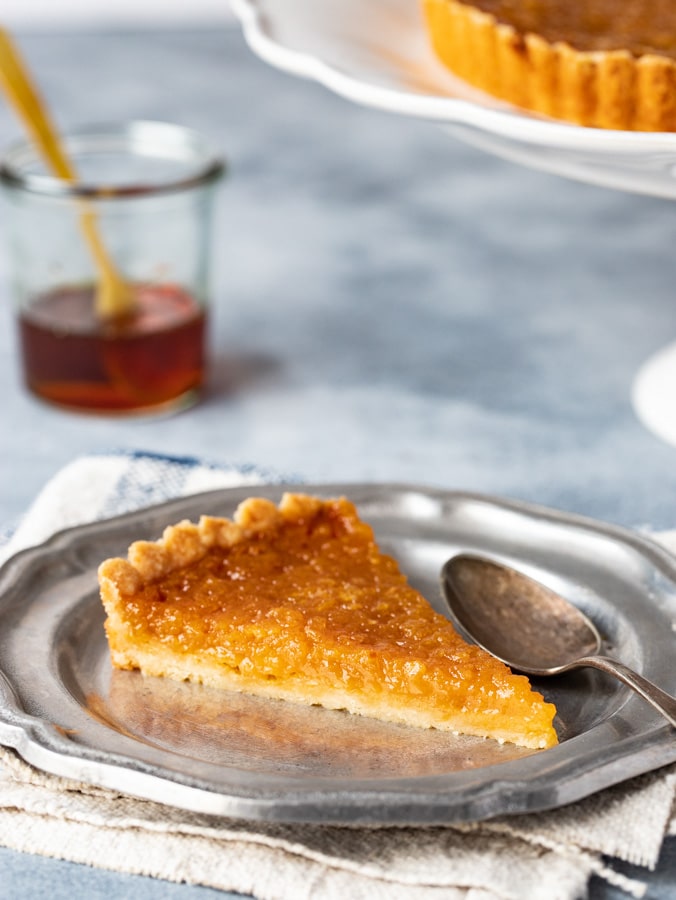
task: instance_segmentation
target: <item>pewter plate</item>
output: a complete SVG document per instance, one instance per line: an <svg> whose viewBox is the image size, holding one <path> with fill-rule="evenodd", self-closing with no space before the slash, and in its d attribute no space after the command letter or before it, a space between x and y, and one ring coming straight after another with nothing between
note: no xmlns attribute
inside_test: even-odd
<svg viewBox="0 0 676 900"><path fill-rule="evenodd" d="M560 710L555 723L561 744L547 751L527 751L494 742L386 724L340 712L264 700L110 669L95 571L102 558L123 554L132 539L155 539L167 524L204 513L230 516L251 487L192 496L95 524L62 532L41 546L18 554L0 570L0 741L43 770L190 810L256 820L318 823L439 824L557 807L676 759L674 732L652 708L604 674L586 670L535 684ZM411 485L306 485L301 489L324 496L347 495L374 528L382 548L396 557L414 585L441 611L438 570L449 555L462 551L485 553L518 567L565 594L591 616L605 637L606 649L671 692L676 692L676 561L657 545L631 532L544 509L487 497ZM291 485L256 487L256 493L276 500Z"/></svg>

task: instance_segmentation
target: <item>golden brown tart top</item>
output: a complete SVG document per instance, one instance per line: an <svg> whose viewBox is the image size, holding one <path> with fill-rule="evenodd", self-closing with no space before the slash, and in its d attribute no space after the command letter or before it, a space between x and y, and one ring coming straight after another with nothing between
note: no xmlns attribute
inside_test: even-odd
<svg viewBox="0 0 676 900"><path fill-rule="evenodd" d="M626 50L635 56L652 53L665 55L676 58L676 4L675 0L562 0L473 0L471 5L494 16L497 21L511 25L521 34L535 33L551 43L566 42L577 50L588 51Z"/></svg>

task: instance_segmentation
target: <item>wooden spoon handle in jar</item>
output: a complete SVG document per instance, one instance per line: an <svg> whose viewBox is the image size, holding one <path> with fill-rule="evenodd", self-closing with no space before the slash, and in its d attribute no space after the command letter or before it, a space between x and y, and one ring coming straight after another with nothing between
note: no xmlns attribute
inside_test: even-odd
<svg viewBox="0 0 676 900"><path fill-rule="evenodd" d="M0 85L34 141L45 161L57 177L72 183L77 180L77 174L64 149L54 126L14 42L6 31L0 27ZM94 213L83 204L81 211L81 227L99 273L99 281L96 298L97 312L104 318L119 316L129 312L133 305L133 293L116 271L101 238Z"/></svg>

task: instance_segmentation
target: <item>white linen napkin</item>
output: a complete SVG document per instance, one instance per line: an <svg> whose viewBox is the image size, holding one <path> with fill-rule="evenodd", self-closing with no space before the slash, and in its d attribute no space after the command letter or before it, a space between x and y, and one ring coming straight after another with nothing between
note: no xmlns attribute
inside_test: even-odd
<svg viewBox="0 0 676 900"><path fill-rule="evenodd" d="M504 817L487 822L428 828L362 828L250 822L191 813L45 774L22 761L14 751L0 748L0 846L124 872L252 894L260 900L368 900L540 900L570 900L582 896L593 873L638 898L646 891L640 878L628 878L613 869L612 858L653 869L666 834L676 834L676 765L636 778L562 809L544 813ZM59 472L40 494L0 553L0 561L22 548L39 543L56 530L198 491L277 480L270 474L253 468L218 467L190 459L174 459L141 452L81 457ZM676 532L658 536L666 545L676 549Z"/></svg>

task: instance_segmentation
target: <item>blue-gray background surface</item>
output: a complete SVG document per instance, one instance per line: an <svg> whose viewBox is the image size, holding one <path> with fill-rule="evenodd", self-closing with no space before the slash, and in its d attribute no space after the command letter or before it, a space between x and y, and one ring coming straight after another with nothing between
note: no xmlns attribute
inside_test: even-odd
<svg viewBox="0 0 676 900"><path fill-rule="evenodd" d="M629 403L632 380L641 361L676 337L676 209L672 202L599 189L515 166L457 143L438 127L360 108L315 85L274 71L250 55L236 28L210 31L18 35L61 128L92 122L146 118L174 121L200 129L226 154L231 169L218 203L211 386L202 404L184 415L156 421L115 421L64 414L39 405L22 390L4 246L0 253L0 381L0 524L16 519L48 477L78 454L117 448L137 448L259 465L290 477L318 481L410 481L524 499L634 527L676 527L676 450L660 442L639 424ZM219 892L131 878L0 850L0 896L205 899ZM6 105L0 105L0 145L20 136L19 125ZM676 888L652 886L650 896L676 896ZM594 883L593 898L621 896ZM673 842L661 871L674 870Z"/></svg>

